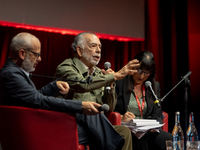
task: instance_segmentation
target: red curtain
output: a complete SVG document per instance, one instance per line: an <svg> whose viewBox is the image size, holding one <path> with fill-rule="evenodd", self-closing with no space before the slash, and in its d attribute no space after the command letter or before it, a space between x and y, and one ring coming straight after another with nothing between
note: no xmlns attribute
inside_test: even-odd
<svg viewBox="0 0 200 150"><path fill-rule="evenodd" d="M193 73L188 77L191 81L191 85L186 90L184 82L180 84L166 97L162 103L162 109L168 112L169 116L169 132L171 132L173 128L174 124L174 115L175 111L181 111L181 123L185 133L188 126L188 113L193 111L195 115L195 123L197 128L200 132L200 119L199 121L200 113L199 108L200 104L198 91L200 82L199 78L200 74L199 67L199 63L198 59L200 54L198 49L200 44L200 27L199 29L200 21L200 9L199 11L200 3L198 0L186 0L178 1L174 0L170 1L146 0L146 9L145 7L146 15L146 26L145 49L152 51L155 57L157 66L157 79L161 84L161 95L163 96L169 92L178 82L182 80L181 76L182 77L190 71ZM185 98L186 93L187 90L188 97L187 102Z"/></svg>
<svg viewBox="0 0 200 150"><path fill-rule="evenodd" d="M42 31L23 29L11 27L0 26L0 55L1 59L0 63L0 67L2 67L6 59L6 58L10 56L9 45L11 40L17 33L22 32L28 32L38 37L41 42L42 47L41 48L41 54L42 60L37 67L34 74L50 76L54 76L55 72L57 66L66 59L73 57L73 52L71 48L71 45L73 41L75 36L71 35L63 35L59 33L53 33ZM102 59L97 67L104 68L104 64L107 60L111 63L111 68L116 71L121 68L131 60L136 53L144 49L144 41L138 41L122 42L114 40L113 41L104 39L100 39L103 46L102 51ZM51 81L51 79L43 79L36 77L31 77L38 89Z"/></svg>

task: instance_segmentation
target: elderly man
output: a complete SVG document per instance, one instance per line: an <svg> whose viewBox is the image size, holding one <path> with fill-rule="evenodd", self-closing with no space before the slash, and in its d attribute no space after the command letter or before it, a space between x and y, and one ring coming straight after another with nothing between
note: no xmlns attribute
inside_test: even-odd
<svg viewBox="0 0 200 150"><path fill-rule="evenodd" d="M113 111L116 103L116 97L114 87L113 85L114 81L124 78L127 75L131 75L137 71L136 69L139 65L138 60L132 60L119 71L115 72L111 69L106 70L102 69L102 70L95 66L99 63L101 56L101 43L98 37L94 33L86 32L82 32L77 35L72 45L74 51L75 57L72 59L67 59L58 66L56 72L56 76L68 79L74 79L75 76L79 80L85 80L89 76L93 76L93 83L89 84L74 82L67 82L70 86L70 90L68 94L63 96L66 98L81 100L85 101L87 100L99 103L101 104L106 103L110 105L110 111ZM110 84L111 88L110 92L103 87L107 85Z"/></svg>
<svg viewBox="0 0 200 150"><path fill-rule="evenodd" d="M139 67L139 63L138 60L132 60L120 70L117 72L115 72L111 69L106 70L102 69L102 70L95 66L99 63L101 56L101 48L102 46L100 41L96 34L89 32L84 32L80 33L75 37L72 47L74 51L75 57L71 59L67 59L57 67L56 76L68 79L73 79L75 76L79 80L85 80L88 76L92 76L93 80L91 84L74 82L67 82L70 86L70 90L68 94L63 96L64 98L68 98L76 100L91 101L96 102L100 104L107 103L110 107L110 112L114 110L117 100L114 87L114 81L124 78L127 75L131 75L138 71L135 68ZM129 143L129 139L125 139L124 149L132 149ZM114 126L117 131L119 132L123 130L120 126ZM110 85L110 91L106 90L105 85Z"/></svg>
<svg viewBox="0 0 200 150"><path fill-rule="evenodd" d="M69 85L65 82L61 81L55 81L47 85L38 91L33 83L29 77L29 72L34 71L37 65L41 60L40 51L41 53L41 44L38 38L31 34L27 33L19 33L13 38L11 42L11 46L12 58L8 58L2 69L0 71L0 94L1 98L0 103L2 105L9 105L29 107L36 108L45 109L63 112L72 112L76 113L77 122L79 134L79 144L88 144L91 137L95 143L91 145L90 149L101 150L109 150L121 149L124 144L124 138L114 130L113 126L107 120L104 115L100 114L96 107L100 107L101 105L94 102L87 102L67 100L53 97L59 93L64 94L68 93L69 89ZM131 134L121 134L126 138L131 138ZM115 139L111 138L107 141L103 140L108 138L107 133L111 137L115 137Z"/></svg>

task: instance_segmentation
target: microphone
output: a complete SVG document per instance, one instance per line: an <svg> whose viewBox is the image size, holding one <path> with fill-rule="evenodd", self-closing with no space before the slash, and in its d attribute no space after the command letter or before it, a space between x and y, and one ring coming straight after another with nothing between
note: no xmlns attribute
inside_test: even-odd
<svg viewBox="0 0 200 150"><path fill-rule="evenodd" d="M111 63L109 62L105 62L104 65L105 70L107 70L111 67ZM107 85L106 87L106 91L107 89L109 93L109 89L110 91L111 89L110 85Z"/></svg>
<svg viewBox="0 0 200 150"><path fill-rule="evenodd" d="M189 76L190 76L192 72L190 71L183 77L181 78L185 79Z"/></svg>
<svg viewBox="0 0 200 150"><path fill-rule="evenodd" d="M78 82L83 83L91 84L93 81L93 77L92 76L88 76L86 80L85 81L81 80L78 80L78 78L76 76L75 79L70 79L55 77L47 76L32 74L33 73L29 73L29 76L32 77L32 76L39 77L47 78L52 79L60 79L64 81Z"/></svg>
<svg viewBox="0 0 200 150"><path fill-rule="evenodd" d="M85 82L88 84L91 84L93 81L93 77L92 76L88 76Z"/></svg>
<svg viewBox="0 0 200 150"><path fill-rule="evenodd" d="M104 104L99 107L97 107L95 108L99 111L104 111L105 113L109 111L109 109L110 109L108 104Z"/></svg>
<svg viewBox="0 0 200 150"><path fill-rule="evenodd" d="M146 87L148 88L149 87L155 99L154 103L157 104L158 107L160 107L160 104L158 99L152 88L151 83L150 81L146 81L145 84Z"/></svg>
<svg viewBox="0 0 200 150"><path fill-rule="evenodd" d="M107 70L111 67L111 63L109 62L105 62L104 65L105 70Z"/></svg>

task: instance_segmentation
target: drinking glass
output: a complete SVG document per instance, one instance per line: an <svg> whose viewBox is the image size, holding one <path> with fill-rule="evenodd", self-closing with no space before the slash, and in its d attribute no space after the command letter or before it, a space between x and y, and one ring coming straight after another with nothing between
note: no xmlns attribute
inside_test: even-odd
<svg viewBox="0 0 200 150"><path fill-rule="evenodd" d="M187 150L198 150L198 141L187 141L187 146L186 144Z"/></svg>
<svg viewBox="0 0 200 150"><path fill-rule="evenodd" d="M172 141L172 140L166 140L166 150L172 150L172 144L173 146Z"/></svg>

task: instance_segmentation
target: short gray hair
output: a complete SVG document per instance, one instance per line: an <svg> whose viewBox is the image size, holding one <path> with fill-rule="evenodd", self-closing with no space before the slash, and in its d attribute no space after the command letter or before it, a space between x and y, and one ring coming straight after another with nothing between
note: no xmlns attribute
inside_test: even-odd
<svg viewBox="0 0 200 150"><path fill-rule="evenodd" d="M91 32L83 32L79 33L74 39L74 42L72 44L72 48L74 52L75 56L77 53L77 48L76 50L77 46L79 46L83 49L84 49L84 45L86 41L85 42L85 38L83 38L85 34L92 34L97 36L95 33Z"/></svg>
<svg viewBox="0 0 200 150"><path fill-rule="evenodd" d="M22 32L18 34L14 37L13 38L10 45L10 49L12 53L12 57L15 58L19 57L18 56L18 51L21 49L31 49L33 47L32 42L31 42L33 38L39 39L38 38L31 34L26 32Z"/></svg>

